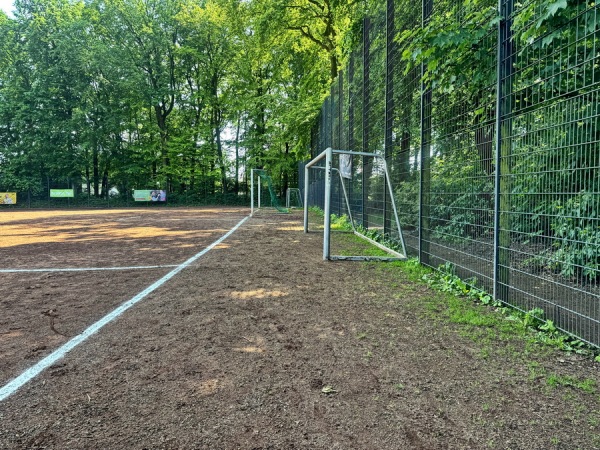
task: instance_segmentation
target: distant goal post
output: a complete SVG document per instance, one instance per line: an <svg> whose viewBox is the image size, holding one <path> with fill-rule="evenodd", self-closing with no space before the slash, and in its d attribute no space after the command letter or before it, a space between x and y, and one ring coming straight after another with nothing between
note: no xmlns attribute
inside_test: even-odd
<svg viewBox="0 0 600 450"><path fill-rule="evenodd" d="M387 164L384 157L375 153L363 152L357 152L328 148L306 164L304 170L304 232L308 233L309 184L310 180L309 175L311 170L323 170L325 174L324 203L323 260L406 260L406 249L394 197ZM356 230L352 216L349 198L343 180L342 171L346 171L344 167L333 167L334 155L345 155L349 157L358 156L374 158L380 161L385 179L385 189L387 189L393 213L393 221L398 234L401 251L397 251L371 239ZM353 233L388 253L390 257L356 256L349 256L331 255L330 243L331 233L331 188L334 175L339 176L343 192L343 197L348 213ZM325 160L325 166L317 166L318 162Z"/></svg>

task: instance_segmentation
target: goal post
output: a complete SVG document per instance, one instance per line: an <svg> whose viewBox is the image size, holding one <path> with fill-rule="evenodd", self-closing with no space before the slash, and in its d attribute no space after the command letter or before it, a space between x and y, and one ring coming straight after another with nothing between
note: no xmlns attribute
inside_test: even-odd
<svg viewBox="0 0 600 450"><path fill-rule="evenodd" d="M309 194L309 175L311 170L321 170L325 171L324 186L324 219L323 260L406 260L406 250L394 197L387 164L383 156L366 152L355 152L347 150L337 150L329 147L305 165L304 174L304 232L309 233L308 220ZM401 248L399 252L369 238L358 231L355 227L351 212L349 197L343 179L342 171L346 169L334 167L334 155L341 155L371 157L380 161L385 179L385 188L389 197L393 213L393 219L398 235ZM335 175L339 177L343 192L343 199L347 209L352 230L356 235L385 251L392 256L386 257L358 256L345 256L331 255L331 188L333 179ZM316 164L324 160L325 166Z"/></svg>

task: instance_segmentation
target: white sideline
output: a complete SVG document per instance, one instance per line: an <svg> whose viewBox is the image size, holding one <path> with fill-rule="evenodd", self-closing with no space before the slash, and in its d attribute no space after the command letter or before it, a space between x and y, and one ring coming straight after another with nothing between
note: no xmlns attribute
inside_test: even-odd
<svg viewBox="0 0 600 450"><path fill-rule="evenodd" d="M19 273L42 272L75 272L98 271L130 270L141 270L148 269L165 268L178 267L177 263L170 265L141 266L110 267L103 267L75 268L49 268L27 269L0 269L0 273Z"/></svg>
<svg viewBox="0 0 600 450"><path fill-rule="evenodd" d="M10 396L27 383L64 356L71 350L86 340L106 325L111 322L137 303L205 254L225 240L250 218L249 215L239 222L229 231L223 236L155 282L144 290L90 326L80 334L67 342L14 379L0 389L0 401L4 400Z"/></svg>

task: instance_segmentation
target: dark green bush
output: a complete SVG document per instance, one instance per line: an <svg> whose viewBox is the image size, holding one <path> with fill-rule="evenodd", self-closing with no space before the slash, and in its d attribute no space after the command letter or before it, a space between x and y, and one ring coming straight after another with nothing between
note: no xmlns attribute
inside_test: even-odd
<svg viewBox="0 0 600 450"><path fill-rule="evenodd" d="M590 281L597 280L600 276L600 219L599 212L600 195L583 191L575 196L568 199L564 204L557 202L554 207L555 218L552 223L551 227L557 239L554 243L554 251L551 258L552 268L558 271L565 277L582 276Z"/></svg>

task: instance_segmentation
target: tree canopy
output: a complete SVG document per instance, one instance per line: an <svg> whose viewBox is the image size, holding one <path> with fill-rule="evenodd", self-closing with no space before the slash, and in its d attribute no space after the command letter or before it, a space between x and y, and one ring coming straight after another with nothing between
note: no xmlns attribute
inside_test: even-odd
<svg viewBox="0 0 600 450"><path fill-rule="evenodd" d="M175 194L185 192L211 194L239 192L245 167L267 168L282 192L297 172L296 162L308 154L309 131L344 57L343 42L362 17L363 2L342 2L338 0L118 0L16 0L14 18L0 13L0 162L0 190L17 190L36 195L51 186L72 187L98 197L106 195L112 186L124 193L131 189L160 188Z"/></svg>

